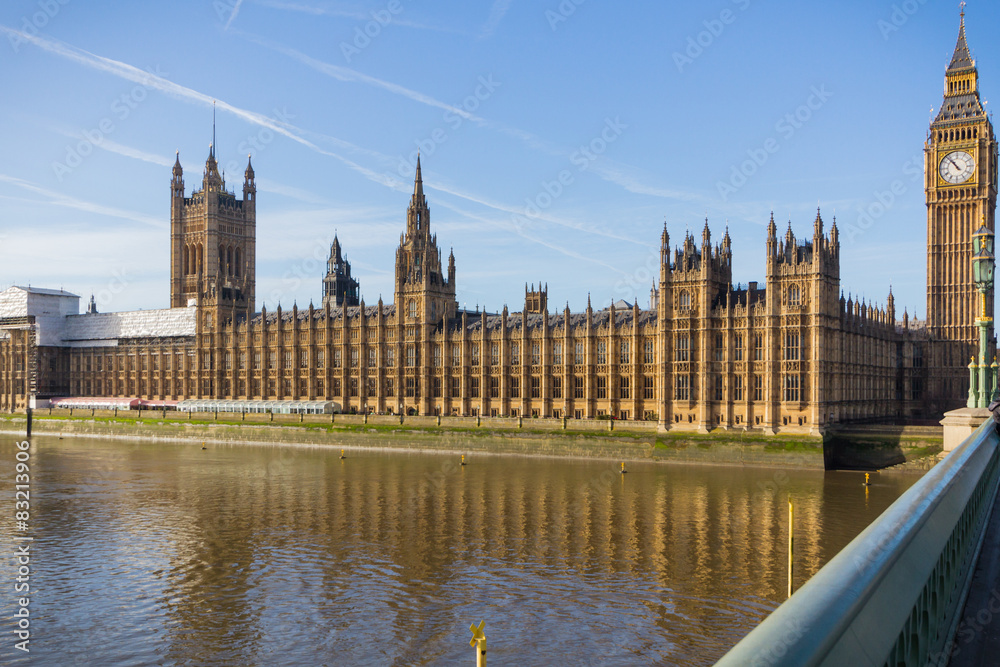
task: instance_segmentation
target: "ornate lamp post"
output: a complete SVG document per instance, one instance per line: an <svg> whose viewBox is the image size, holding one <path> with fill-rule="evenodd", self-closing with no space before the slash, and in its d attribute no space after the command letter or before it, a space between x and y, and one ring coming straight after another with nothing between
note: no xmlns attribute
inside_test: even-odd
<svg viewBox="0 0 1000 667"><path fill-rule="evenodd" d="M973 256L972 261L973 279L980 296L979 315L976 320L976 325L979 329L979 349L978 360L974 357L970 364L970 388L967 406L971 408L985 408L989 406L996 392L996 365L991 366L991 353L988 347L993 337L993 321L992 314L987 312L987 294L993 291L995 263L994 247L995 235L983 225L973 235Z"/></svg>

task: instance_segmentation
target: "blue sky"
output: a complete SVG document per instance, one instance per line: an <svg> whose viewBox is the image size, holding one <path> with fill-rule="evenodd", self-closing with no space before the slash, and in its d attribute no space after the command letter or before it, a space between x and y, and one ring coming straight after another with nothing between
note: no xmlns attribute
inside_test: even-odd
<svg viewBox="0 0 1000 667"><path fill-rule="evenodd" d="M734 243L734 282L764 280L765 226L772 209L783 233L789 219L798 238L809 237L818 204L828 227L835 214L842 233L842 289L883 304L891 283L899 307L925 316L926 220L922 182L922 149L932 111L941 104L944 72L956 43L959 19L958 2L856 0L834 3L741 1L612 3L589 0L458 2L275 0L211 0L152 3L6 0L0 7L0 259L0 285L28 283L97 295L101 311L166 307L169 302L169 179L175 151L180 151L188 194L200 181L212 134L212 99L218 100L216 151L230 187L239 191L248 153L252 153L258 184L257 307L319 302L328 246L336 229L368 303L391 298L394 255L412 186L413 157L420 147L432 226L445 253L454 247L460 304L520 310L525 282L548 282L551 308L583 309L589 292L596 306L621 298L647 304L664 220L676 246L688 229L699 237L707 215L716 242L728 224ZM974 0L966 7L968 38L980 69L982 96L1000 101L1000 5ZM745 180L733 171L756 157Z"/></svg>

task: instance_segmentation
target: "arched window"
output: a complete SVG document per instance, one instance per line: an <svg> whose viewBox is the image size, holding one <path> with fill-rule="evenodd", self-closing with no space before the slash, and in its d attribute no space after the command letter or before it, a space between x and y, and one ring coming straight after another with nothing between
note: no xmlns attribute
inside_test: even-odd
<svg viewBox="0 0 1000 667"><path fill-rule="evenodd" d="M199 274L203 273L204 267L204 246L200 243L197 247L197 273Z"/></svg>
<svg viewBox="0 0 1000 667"><path fill-rule="evenodd" d="M233 250L232 246L228 246L226 253L226 259L227 275L232 276L234 272L233 269Z"/></svg>
<svg viewBox="0 0 1000 667"><path fill-rule="evenodd" d="M236 248L234 251L234 275L238 277L241 275L240 248Z"/></svg>
<svg viewBox="0 0 1000 667"><path fill-rule="evenodd" d="M190 251L189 247L185 245L182 251L182 271L184 275L190 274Z"/></svg>
<svg viewBox="0 0 1000 667"><path fill-rule="evenodd" d="M793 286L788 289L787 300L788 298L788 305L793 306L797 306L801 304L801 294L799 286Z"/></svg>
<svg viewBox="0 0 1000 667"><path fill-rule="evenodd" d="M680 309L685 310L689 309L691 306L691 297L689 293L683 290L679 295L678 300L678 305Z"/></svg>
<svg viewBox="0 0 1000 667"><path fill-rule="evenodd" d="M408 317L411 319L415 319L417 314L417 305L416 300L412 299L408 303Z"/></svg>

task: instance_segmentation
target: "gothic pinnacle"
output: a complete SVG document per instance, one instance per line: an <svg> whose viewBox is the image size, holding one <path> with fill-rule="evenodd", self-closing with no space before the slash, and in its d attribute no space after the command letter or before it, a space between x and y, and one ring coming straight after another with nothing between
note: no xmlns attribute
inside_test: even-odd
<svg viewBox="0 0 1000 667"><path fill-rule="evenodd" d="M422 174L419 151L418 154L415 174L414 193L414 197L420 198L423 197Z"/></svg>
<svg viewBox="0 0 1000 667"><path fill-rule="evenodd" d="M971 56L967 42L964 18L964 2L960 16L960 30L955 50L951 61L948 68L949 71L953 71L967 69L975 67L975 63Z"/></svg>

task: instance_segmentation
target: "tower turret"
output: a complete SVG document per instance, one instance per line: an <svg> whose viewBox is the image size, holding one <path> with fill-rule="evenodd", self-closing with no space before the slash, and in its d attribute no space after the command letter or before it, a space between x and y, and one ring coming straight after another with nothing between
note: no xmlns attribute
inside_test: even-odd
<svg viewBox="0 0 1000 667"><path fill-rule="evenodd" d="M183 197L184 191L183 170L180 162L179 161L179 151L177 151L174 165L172 171L171 189L173 197Z"/></svg>
<svg viewBox="0 0 1000 667"><path fill-rule="evenodd" d="M210 150L206 161L203 179L203 188L206 192L213 191L222 191L224 183L219 171L218 164L214 152L214 145L210 143Z"/></svg>
<svg viewBox="0 0 1000 667"><path fill-rule="evenodd" d="M446 321L455 315L457 308L455 297L455 270L453 254L449 257L447 278L443 273L441 252L437 244L436 237L430 230L430 214L423 188L421 161L418 155L413 192L407 212L406 231L401 237L396 256L395 283L395 298L398 309L414 322L431 325Z"/></svg>
<svg viewBox="0 0 1000 667"><path fill-rule="evenodd" d="M978 70L966 40L965 12L963 8L955 49L945 72L943 101L935 120L931 123L925 148L925 188L927 208L927 329L931 336L940 341L941 384L930 390L949 401L941 409L961 405L968 384L967 360L979 342L972 316L979 308L977 291L969 277L972 255L971 235L982 223L993 232L997 199L997 144L992 123L980 98ZM993 296L987 296L987 312L993 316Z"/></svg>
<svg viewBox="0 0 1000 667"><path fill-rule="evenodd" d="M212 143L206 161L201 190L194 190L190 198L184 196L183 172L178 153L172 170L171 189L171 307L182 307L198 303L210 316L206 320L214 325L225 319L243 320L254 311L255 275L255 186L252 166L248 163L242 201L226 190Z"/></svg>
<svg viewBox="0 0 1000 667"><path fill-rule="evenodd" d="M255 175L251 161L251 157L248 153L248 163L245 172L245 179L243 188L244 202L251 202L255 200L256 191L255 180Z"/></svg>
<svg viewBox="0 0 1000 667"><path fill-rule="evenodd" d="M344 259L341 245L336 233L331 246L327 265L328 269L323 281L323 305L332 307L359 306L359 282L351 276L351 264Z"/></svg>

